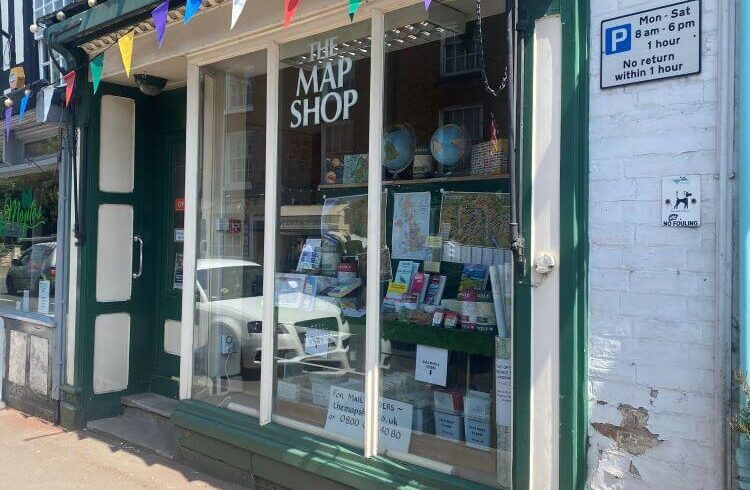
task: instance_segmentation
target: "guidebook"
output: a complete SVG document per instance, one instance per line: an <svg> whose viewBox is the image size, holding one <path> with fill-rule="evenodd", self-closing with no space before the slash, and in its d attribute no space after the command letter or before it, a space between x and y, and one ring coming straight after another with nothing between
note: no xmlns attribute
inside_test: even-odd
<svg viewBox="0 0 750 490"><path fill-rule="evenodd" d="M478 290L480 291L485 289L487 283L488 273L488 266L477 264L465 264L463 270L460 281L459 291L470 289Z"/></svg>
<svg viewBox="0 0 750 490"><path fill-rule="evenodd" d="M415 262L409 261L400 261L398 265L394 279L389 283L386 295L386 298L400 300L408 293L414 271L414 266ZM418 262L416 264L418 267Z"/></svg>

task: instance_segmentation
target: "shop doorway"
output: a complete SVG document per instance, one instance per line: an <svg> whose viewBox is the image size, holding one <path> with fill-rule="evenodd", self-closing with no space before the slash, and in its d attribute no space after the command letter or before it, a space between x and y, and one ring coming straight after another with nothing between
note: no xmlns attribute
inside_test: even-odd
<svg viewBox="0 0 750 490"><path fill-rule="evenodd" d="M137 89L110 84L102 84L90 110L92 130L84 143L89 156L81 170L87 178L82 184L84 223L81 245L81 290L79 298L79 319L83 334L81 381L85 419L95 419L118 414L123 396L151 391L174 398L178 396L182 269L184 163L185 89L170 91L154 97L142 95Z"/></svg>

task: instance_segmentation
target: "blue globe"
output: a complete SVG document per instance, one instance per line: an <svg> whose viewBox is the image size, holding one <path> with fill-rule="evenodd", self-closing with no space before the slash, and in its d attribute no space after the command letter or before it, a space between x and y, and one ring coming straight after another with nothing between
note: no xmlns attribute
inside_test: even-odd
<svg viewBox="0 0 750 490"><path fill-rule="evenodd" d="M433 135L430 142L430 149L435 160L445 168L451 169L461 162L464 158L467 152L469 146L469 142L465 132L460 126L453 124L447 124L437 129Z"/></svg>
<svg viewBox="0 0 750 490"><path fill-rule="evenodd" d="M383 136L383 166L393 173L397 173L407 168L413 159L415 147L415 136L413 128L406 124L395 124L385 129Z"/></svg>

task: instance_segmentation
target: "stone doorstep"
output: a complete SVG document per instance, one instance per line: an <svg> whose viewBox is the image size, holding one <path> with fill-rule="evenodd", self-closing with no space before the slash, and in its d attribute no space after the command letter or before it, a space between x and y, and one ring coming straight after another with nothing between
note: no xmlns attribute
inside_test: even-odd
<svg viewBox="0 0 750 490"><path fill-rule="evenodd" d="M174 400L158 395L147 393L123 398L122 402L125 407L125 413L120 416L90 421L85 425L88 430L116 439L121 440L143 449L152 451L173 460L176 449L175 429L171 422L170 417L172 411L178 402Z"/></svg>

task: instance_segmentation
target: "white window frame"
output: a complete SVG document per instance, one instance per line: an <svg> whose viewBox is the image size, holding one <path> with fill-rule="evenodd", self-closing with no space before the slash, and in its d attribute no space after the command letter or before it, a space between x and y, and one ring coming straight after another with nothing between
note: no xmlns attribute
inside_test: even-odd
<svg viewBox="0 0 750 490"><path fill-rule="evenodd" d="M195 284L195 264L198 241L197 226L199 167L204 153L202 127L201 67L255 52L265 50L267 59L266 82L266 149L265 222L268 233L264 233L263 286L263 303L262 320L265 326L275 325L274 298L274 279L276 271L276 231L278 227L278 205L279 79L280 59L279 46L284 43L331 31L350 24L345 15L331 15L330 8L310 17L296 29L277 28L258 33L248 33L246 38L229 41L188 56L186 158L184 279L187 284ZM381 317L380 312L380 258L378 253L369 253L367 259L367 304L371 305L366 318L365 351L365 431L363 447L364 456L368 458L378 455L378 426L379 422ZM261 387L259 409L248 408L242 412L258 417L261 426L274 422L333 440L337 438L317 427L274 415L274 328L267 328L262 331ZM368 161L380 161L382 154L385 42L373 42L371 47L369 144ZM182 299L182 335L180 377L180 398L192 398L193 362L194 295L192 289L185 287ZM382 176L380 166L371 165L368 171L368 249L377 251L382 248L381 224L382 218ZM385 40L385 13L417 4L414 0L383 0L362 5L357 13L357 21L371 20L371 38ZM452 466L409 454L387 454L392 458L410 461L450 475ZM441 75L443 54L441 50ZM451 72L448 76L460 74Z"/></svg>

